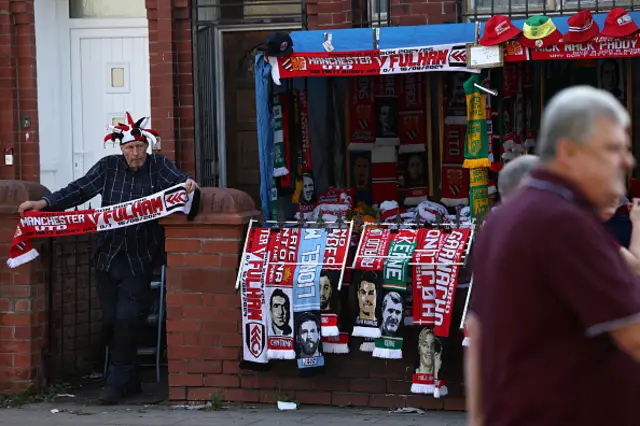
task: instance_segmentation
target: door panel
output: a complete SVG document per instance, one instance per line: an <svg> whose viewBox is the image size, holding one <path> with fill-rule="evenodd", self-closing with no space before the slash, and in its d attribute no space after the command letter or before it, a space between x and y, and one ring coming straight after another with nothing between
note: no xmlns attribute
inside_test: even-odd
<svg viewBox="0 0 640 426"><path fill-rule="evenodd" d="M146 28L119 29L116 33L109 29L71 29L71 40L72 132L68 133L72 140L73 152L73 179L81 177L98 161L104 156L120 153L119 145L102 142L106 132L106 126L125 120L125 111L129 111L134 119L150 115L150 93L148 33ZM92 207L100 206L100 196L90 201Z"/></svg>
<svg viewBox="0 0 640 426"><path fill-rule="evenodd" d="M256 128L255 83L253 70L254 64L254 49L265 41L267 36L272 31L249 31L245 32L223 32L224 63L225 111L226 138L227 144L227 172L228 186L245 191L256 201L256 205L260 206L259 188L260 184L258 145Z"/></svg>

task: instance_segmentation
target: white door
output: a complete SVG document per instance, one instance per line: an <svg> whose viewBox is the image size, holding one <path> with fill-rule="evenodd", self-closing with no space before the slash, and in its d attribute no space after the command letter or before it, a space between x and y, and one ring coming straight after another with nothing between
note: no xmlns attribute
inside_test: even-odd
<svg viewBox="0 0 640 426"><path fill-rule="evenodd" d="M134 28L115 31L108 29L72 29L70 34L72 111L72 124L73 174L73 180L81 177L98 161L104 156L112 154L120 154L120 147L109 142L104 144L103 139L106 134L106 126L120 122L126 123L125 111L129 111L135 121L140 117L150 115L150 95L148 33L146 28ZM100 207L100 196L90 201L92 207Z"/></svg>

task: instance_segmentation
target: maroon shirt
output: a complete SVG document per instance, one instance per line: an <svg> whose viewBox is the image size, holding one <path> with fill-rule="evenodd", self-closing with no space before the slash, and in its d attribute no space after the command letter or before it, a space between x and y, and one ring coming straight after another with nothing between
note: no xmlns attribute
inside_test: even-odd
<svg viewBox="0 0 640 426"><path fill-rule="evenodd" d="M633 277L621 257L613 239L601 224L581 192L572 184L549 172L537 170L527 184L510 200L489 216L474 247L474 291L471 309L481 322L481 363L483 406L486 426L539 426L640 425L640 365L615 346L608 333L623 324L640 321L640 282Z"/></svg>

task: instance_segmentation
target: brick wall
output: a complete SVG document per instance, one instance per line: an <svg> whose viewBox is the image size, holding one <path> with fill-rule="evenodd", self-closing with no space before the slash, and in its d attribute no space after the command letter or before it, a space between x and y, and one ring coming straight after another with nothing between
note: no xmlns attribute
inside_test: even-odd
<svg viewBox="0 0 640 426"><path fill-rule="evenodd" d="M451 352L446 360L451 373L448 380L452 396L438 400L426 395L414 395L410 393L411 378L417 355L417 330L411 327L407 329L405 341L405 358L401 360L381 360L359 352L356 345L352 345L352 353L347 355L330 354L325 356L326 374L320 377L301 378L293 361L270 362L271 371L257 372L239 369L242 344L240 296L234 289L237 268L249 217L258 214L249 196L238 191L213 188L204 188L203 209L193 223L174 216L164 221L167 238L168 265L167 278L167 322L169 382L169 395L172 403L179 403L211 400L211 396L221 391L227 401L254 403L272 403L279 398L295 399L305 404L368 406L386 408L407 406L434 409L463 410L461 378L461 343L459 337L451 338Z"/></svg>
<svg viewBox="0 0 640 426"><path fill-rule="evenodd" d="M149 25L150 77L151 85L151 116L154 121L153 127L161 134L161 152L176 162L183 171L195 176L193 86L190 8L190 0L146 0Z"/></svg>
<svg viewBox="0 0 640 426"><path fill-rule="evenodd" d="M0 117L0 155L4 158L4 150L14 148L14 166L4 166L4 160L0 164L0 179L21 179L34 182L39 182L39 150L36 67L36 57L33 0L0 0L0 103L2 110ZM29 129L20 128L23 116L29 116L31 124ZM29 131L29 138L24 137Z"/></svg>
<svg viewBox="0 0 640 426"><path fill-rule="evenodd" d="M49 254L46 249L47 244L37 243L33 246L40 252L40 256L33 261L14 269L9 269L6 263L8 257L10 242L15 232L16 224L19 218L16 213L17 207L23 200L39 198L46 193L46 188L34 183L1 180L0 185L0 367L0 393L16 392L31 386L38 386L43 383L45 375L44 353L46 348L47 320L46 287L46 267Z"/></svg>

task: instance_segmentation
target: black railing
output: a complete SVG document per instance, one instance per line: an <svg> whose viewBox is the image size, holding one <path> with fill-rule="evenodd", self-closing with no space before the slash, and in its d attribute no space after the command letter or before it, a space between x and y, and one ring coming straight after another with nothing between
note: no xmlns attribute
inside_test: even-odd
<svg viewBox="0 0 640 426"><path fill-rule="evenodd" d="M479 20L483 21L495 14L500 14L508 16L512 18L525 18L534 15L541 14L549 16L561 16L572 15L578 11L586 9L590 10L594 13L605 13L616 7L624 8L628 11L636 11L640 6L640 0L465 0L465 17L472 21Z"/></svg>

